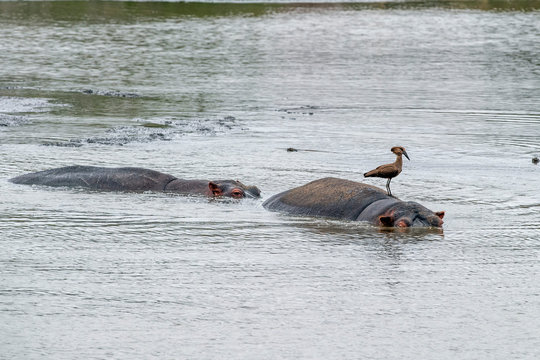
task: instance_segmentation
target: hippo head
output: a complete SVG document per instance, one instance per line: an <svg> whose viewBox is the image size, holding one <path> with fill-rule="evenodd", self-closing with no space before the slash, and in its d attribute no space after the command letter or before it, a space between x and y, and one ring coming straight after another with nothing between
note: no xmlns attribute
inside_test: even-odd
<svg viewBox="0 0 540 360"><path fill-rule="evenodd" d="M434 212L415 202L399 202L386 211L384 214L380 215L378 219L381 225L387 227L442 227L444 214L444 211Z"/></svg>
<svg viewBox="0 0 540 360"><path fill-rule="evenodd" d="M208 184L210 191L213 196L219 197L223 196L235 198L256 198L260 197L260 190L255 186L247 186L238 181L230 180L221 180L219 181L210 181Z"/></svg>

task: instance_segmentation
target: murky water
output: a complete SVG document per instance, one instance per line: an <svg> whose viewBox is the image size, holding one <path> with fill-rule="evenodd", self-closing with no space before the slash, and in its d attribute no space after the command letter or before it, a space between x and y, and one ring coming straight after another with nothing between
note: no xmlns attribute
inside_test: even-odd
<svg viewBox="0 0 540 360"><path fill-rule="evenodd" d="M92 2L0 2L0 218L0 359L184 359L273 359L280 358L353 359L437 358L442 359L531 359L540 357L540 221L539 167L530 160L540 154L540 5L536 2L470 2L357 4L267 5ZM382 163L394 161L389 147L404 145L411 158L391 187L396 196L447 212L443 232L421 231L402 233L383 232L364 224L280 215L262 209L262 200L237 202L153 193L131 194L21 186L6 181L22 173L67 165L143 166L187 178L233 178L260 186L264 197L327 175L362 181L362 173ZM367 183L384 187L384 179L367 179Z"/></svg>

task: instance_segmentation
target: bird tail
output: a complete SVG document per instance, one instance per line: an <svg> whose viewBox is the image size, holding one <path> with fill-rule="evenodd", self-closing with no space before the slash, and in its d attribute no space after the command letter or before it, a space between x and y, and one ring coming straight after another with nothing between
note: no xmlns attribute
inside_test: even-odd
<svg viewBox="0 0 540 360"><path fill-rule="evenodd" d="M363 174L365 178L366 177L371 177L375 175L375 171L373 170L368 172L367 172Z"/></svg>

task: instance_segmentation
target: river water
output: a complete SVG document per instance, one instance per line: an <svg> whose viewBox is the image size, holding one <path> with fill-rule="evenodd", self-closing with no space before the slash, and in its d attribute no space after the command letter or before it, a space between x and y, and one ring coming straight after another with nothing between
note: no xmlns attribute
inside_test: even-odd
<svg viewBox="0 0 540 360"><path fill-rule="evenodd" d="M318 4L229 4L89 2L0 2L0 243L0 359L425 359L536 359L540 357L540 166L530 161L540 154L540 3L536 1L473 1L465 2ZM362 172L395 159L389 148L404 145L410 156L401 175L391 182L394 195L446 213L443 231L382 232L369 225L342 221L288 216L266 211L260 204L273 194L328 175L364 182ZM14 185L6 180L22 173L75 164L103 166L142 166L186 178L234 178L261 188L262 200L230 201L156 193L111 193ZM367 182L384 188L385 179L369 178Z"/></svg>

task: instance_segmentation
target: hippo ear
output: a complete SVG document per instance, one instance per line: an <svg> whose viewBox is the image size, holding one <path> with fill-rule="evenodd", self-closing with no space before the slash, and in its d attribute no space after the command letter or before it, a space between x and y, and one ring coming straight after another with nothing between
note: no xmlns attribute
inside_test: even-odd
<svg viewBox="0 0 540 360"><path fill-rule="evenodd" d="M253 194L254 196L259 197L260 197L260 190L255 186L250 186L246 187L246 191L247 190Z"/></svg>
<svg viewBox="0 0 540 360"><path fill-rule="evenodd" d="M208 184L210 191L211 192L213 196L222 196L223 194L223 192L219 185L211 181Z"/></svg>
<svg viewBox="0 0 540 360"><path fill-rule="evenodd" d="M445 212L443 211L439 211L435 213L440 219L444 219L443 218L445 214Z"/></svg>
<svg viewBox="0 0 540 360"><path fill-rule="evenodd" d="M379 215L379 220L382 226L388 227L392 227L394 223L394 217L391 215L381 215L380 217Z"/></svg>

